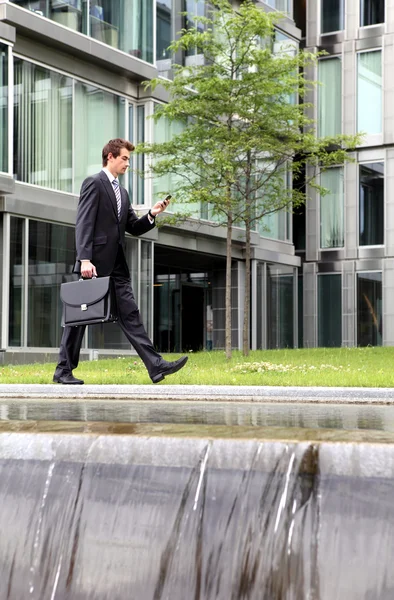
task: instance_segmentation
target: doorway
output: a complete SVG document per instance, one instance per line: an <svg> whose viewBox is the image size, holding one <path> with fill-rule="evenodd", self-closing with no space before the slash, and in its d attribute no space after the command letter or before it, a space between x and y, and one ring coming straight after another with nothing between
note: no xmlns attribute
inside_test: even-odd
<svg viewBox="0 0 394 600"><path fill-rule="evenodd" d="M204 321L205 299L205 287L183 283L181 290L182 298L181 302L182 318L181 322L182 328L181 333L182 352L197 351L204 349Z"/></svg>

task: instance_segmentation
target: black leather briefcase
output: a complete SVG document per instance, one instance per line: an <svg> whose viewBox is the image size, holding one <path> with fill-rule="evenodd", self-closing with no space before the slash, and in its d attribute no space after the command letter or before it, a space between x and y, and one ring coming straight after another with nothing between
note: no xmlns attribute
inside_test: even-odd
<svg viewBox="0 0 394 600"><path fill-rule="evenodd" d="M61 284L60 296L63 303L63 311L62 326L88 325L93 324L113 322L117 321L116 300L113 287L113 283L110 277L98 277Z"/></svg>

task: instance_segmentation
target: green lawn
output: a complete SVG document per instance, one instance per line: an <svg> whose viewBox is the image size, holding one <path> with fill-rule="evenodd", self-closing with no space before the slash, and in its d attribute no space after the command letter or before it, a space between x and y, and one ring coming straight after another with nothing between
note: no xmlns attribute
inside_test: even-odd
<svg viewBox="0 0 394 600"><path fill-rule="evenodd" d="M187 365L180 372L165 379L164 384L239 385L331 386L394 387L394 347L368 347L364 348L311 349L254 351L246 358L239 352L234 352L232 360L227 362L223 351L190 353ZM91 384L147 384L151 382L141 361L137 358L132 356L88 362L82 361L74 374ZM51 383L54 369L54 363L14 366L6 366L0 369L0 383ZM180 355L164 355L169 360L173 360Z"/></svg>

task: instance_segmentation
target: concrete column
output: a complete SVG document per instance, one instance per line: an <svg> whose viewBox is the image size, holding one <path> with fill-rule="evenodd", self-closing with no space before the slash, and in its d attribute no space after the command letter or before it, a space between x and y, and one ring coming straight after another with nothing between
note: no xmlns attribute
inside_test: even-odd
<svg viewBox="0 0 394 600"><path fill-rule="evenodd" d="M358 212L357 201L358 197L357 182L358 178L357 175L358 167L357 163L348 163L345 167L344 171L345 181L345 195L344 199L345 205L344 209L345 219L345 258L357 258L358 219Z"/></svg>
<svg viewBox="0 0 394 600"><path fill-rule="evenodd" d="M306 215L306 261L314 261L318 260L319 240L320 235L319 234L319 210L318 208L319 196L315 189L311 188L307 188L307 199L305 207ZM312 176L311 167L307 167L307 178Z"/></svg>
<svg viewBox="0 0 394 600"><path fill-rule="evenodd" d="M303 268L303 281L304 285L303 290L304 320L304 348L317 347L317 267L316 263L304 263Z"/></svg>
<svg viewBox="0 0 394 600"><path fill-rule="evenodd" d="M389 148L386 150L385 173L385 230L384 234L385 244L385 256L394 257L394 148Z"/></svg>
<svg viewBox="0 0 394 600"><path fill-rule="evenodd" d="M356 345L356 297L355 288L356 284L355 265L355 261L347 261L342 263L342 345L346 347L352 347Z"/></svg>
<svg viewBox="0 0 394 600"><path fill-rule="evenodd" d="M349 41L344 43L343 60L343 134L355 135L357 126L356 121L357 102L356 93L356 68L355 45L355 41Z"/></svg>
<svg viewBox="0 0 394 600"><path fill-rule="evenodd" d="M394 81L392 75L394 68L394 34L383 36L383 45L384 49L382 54L383 66L382 64L383 78L383 144L394 144Z"/></svg>
<svg viewBox="0 0 394 600"><path fill-rule="evenodd" d="M383 260L383 272L382 276L383 296L383 327L382 344L385 346L394 346L394 304L393 300L394 296L394 258Z"/></svg>

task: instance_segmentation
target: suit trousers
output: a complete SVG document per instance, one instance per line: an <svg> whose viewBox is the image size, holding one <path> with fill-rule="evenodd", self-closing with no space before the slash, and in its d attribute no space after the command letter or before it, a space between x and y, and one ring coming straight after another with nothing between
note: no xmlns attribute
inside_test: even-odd
<svg viewBox="0 0 394 600"><path fill-rule="evenodd" d="M124 256L123 249L119 246L117 258L111 276L114 285L118 315L118 323L125 335L144 363L151 377L158 373L164 361L160 354L155 350L152 343L147 334L138 309L131 286L130 273ZM82 326L64 327L59 353L59 360L55 372L57 377L70 373L78 366L81 346L86 326Z"/></svg>

